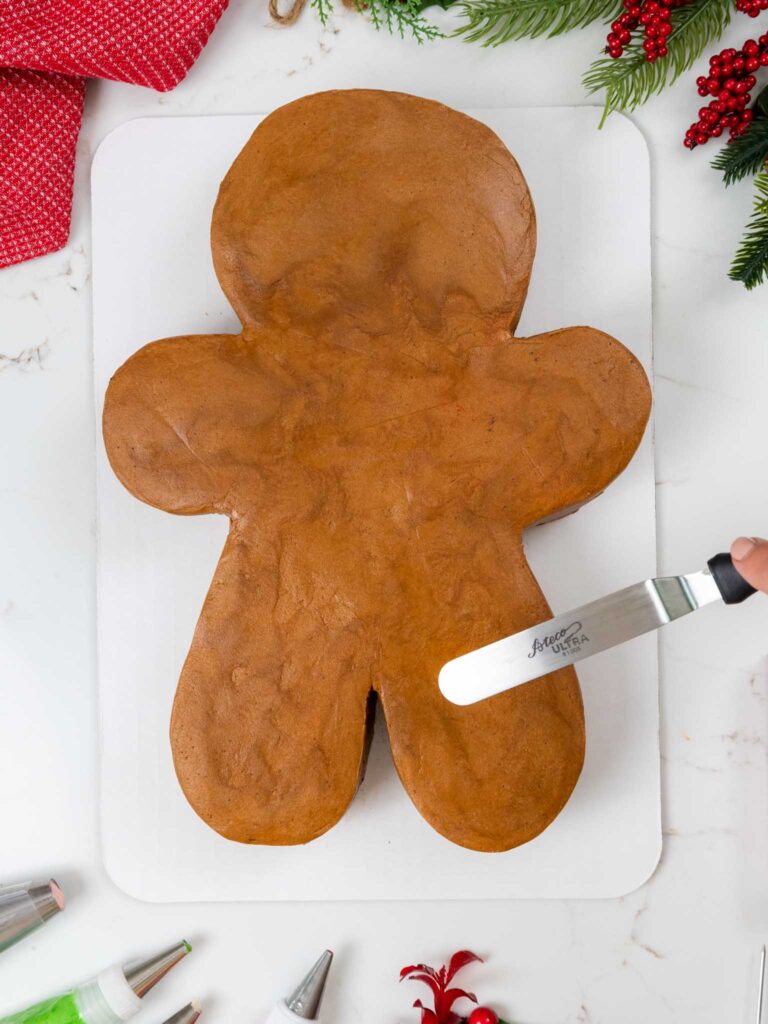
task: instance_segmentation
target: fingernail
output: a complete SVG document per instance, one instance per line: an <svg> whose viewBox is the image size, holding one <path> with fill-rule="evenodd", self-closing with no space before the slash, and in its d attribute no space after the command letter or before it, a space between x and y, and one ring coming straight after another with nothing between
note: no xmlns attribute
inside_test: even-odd
<svg viewBox="0 0 768 1024"><path fill-rule="evenodd" d="M750 555L758 543L756 538L740 537L735 540L731 546L731 552L732 558L736 561L742 561Z"/></svg>

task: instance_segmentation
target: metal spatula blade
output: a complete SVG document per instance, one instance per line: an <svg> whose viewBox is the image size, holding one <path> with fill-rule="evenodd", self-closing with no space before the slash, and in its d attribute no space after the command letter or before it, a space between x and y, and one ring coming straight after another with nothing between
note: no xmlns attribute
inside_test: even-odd
<svg viewBox="0 0 768 1024"><path fill-rule="evenodd" d="M447 699L458 705L472 704L567 666L655 629L713 602L738 603L756 591L737 572L729 555L721 554L710 560L707 569L687 575L648 579L508 637L446 662L439 674L439 688Z"/></svg>

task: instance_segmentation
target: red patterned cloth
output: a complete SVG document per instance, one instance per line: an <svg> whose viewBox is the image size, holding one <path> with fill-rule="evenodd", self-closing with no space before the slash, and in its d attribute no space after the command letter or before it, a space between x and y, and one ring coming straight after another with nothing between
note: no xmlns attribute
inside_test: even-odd
<svg viewBox="0 0 768 1024"><path fill-rule="evenodd" d="M0 268L62 248L69 234L76 143L82 115L85 77L98 77L147 86L165 92L179 83L197 58L230 0L0 0Z"/></svg>

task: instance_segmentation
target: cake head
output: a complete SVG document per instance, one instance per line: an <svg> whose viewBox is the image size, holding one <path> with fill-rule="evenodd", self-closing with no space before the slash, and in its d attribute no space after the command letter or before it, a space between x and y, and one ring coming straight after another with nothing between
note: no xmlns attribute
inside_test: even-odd
<svg viewBox="0 0 768 1024"><path fill-rule="evenodd" d="M535 215L526 183L514 158L488 126L444 106L404 94L357 91L317 94L280 108L260 124L223 181L213 217L212 236L214 263L222 287L245 325L312 323L312 328L360 323L373 332L413 318L430 325L463 313L495 319L505 328L514 328L519 318L528 285L535 248Z"/></svg>

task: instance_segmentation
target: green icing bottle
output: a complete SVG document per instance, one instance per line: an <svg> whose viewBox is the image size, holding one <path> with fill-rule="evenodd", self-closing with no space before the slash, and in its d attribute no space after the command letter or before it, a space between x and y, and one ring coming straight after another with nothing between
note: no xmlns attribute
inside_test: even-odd
<svg viewBox="0 0 768 1024"><path fill-rule="evenodd" d="M188 954L191 948L187 942L181 942L159 954L126 968L114 966L102 972L97 978L62 995L39 1003L23 1011L0 1019L0 1024L119 1024L132 1018L142 1008L142 999L167 972Z"/></svg>
<svg viewBox="0 0 768 1024"><path fill-rule="evenodd" d="M36 1022L44 1021L48 1024L80 1024L82 1018L78 1009L74 992L69 994L42 1002L19 1013L3 1019L4 1024L36 1024Z"/></svg>
<svg viewBox="0 0 768 1024"><path fill-rule="evenodd" d="M98 978L66 994L44 1001L18 1013L1 1019L0 1024L120 1024L135 1015L141 1008L141 1000L131 988L127 982L122 968L116 967L103 972Z"/></svg>

